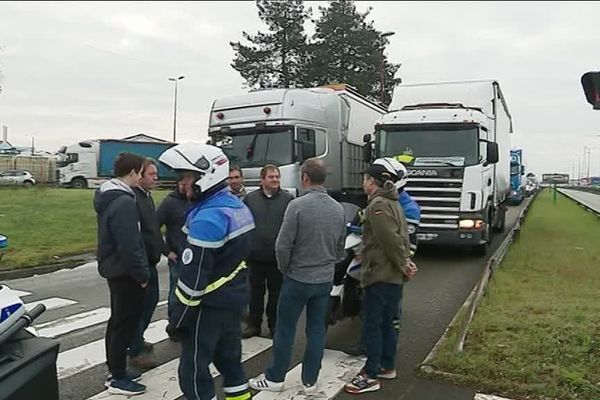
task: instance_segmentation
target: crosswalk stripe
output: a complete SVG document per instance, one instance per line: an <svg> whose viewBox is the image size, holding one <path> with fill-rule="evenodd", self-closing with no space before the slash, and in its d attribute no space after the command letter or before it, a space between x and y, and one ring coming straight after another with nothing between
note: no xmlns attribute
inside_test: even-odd
<svg viewBox="0 0 600 400"><path fill-rule="evenodd" d="M21 297L25 297L31 295L31 293L29 292L12 289L13 294L21 298Z"/></svg>
<svg viewBox="0 0 600 400"><path fill-rule="evenodd" d="M72 315L61 319L55 320L38 325L35 326L39 336L51 338L82 329L108 321L110 314L110 308L106 307L102 307L97 309L78 314Z"/></svg>
<svg viewBox="0 0 600 400"><path fill-rule="evenodd" d="M105 340L102 339L59 353L57 361L57 371L59 379L63 379L103 363L106 361L105 352ZM144 335L146 341L155 344L168 338L165 328L169 322L166 320L159 320L150 324Z"/></svg>
<svg viewBox="0 0 600 400"><path fill-rule="evenodd" d="M474 397L474 400L510 400L510 399L498 396L493 395L489 395L477 393Z"/></svg>
<svg viewBox="0 0 600 400"><path fill-rule="evenodd" d="M78 303L72 300L56 297L51 297L53 298L49 298L25 304L25 308L29 311L39 304L44 304L46 307L46 311L61 308Z"/></svg>
<svg viewBox="0 0 600 400"><path fill-rule="evenodd" d="M142 397L146 400L174 400L182 396L178 381L178 371L179 359L175 359L147 372L142 375L142 383L147 384L147 390ZM242 340L242 363L256 356L270 348L273 345L271 340L258 337ZM123 397L119 395L111 395L106 390L88 399L89 400L121 400ZM211 363L210 369L213 377L219 376L219 373Z"/></svg>
<svg viewBox="0 0 600 400"><path fill-rule="evenodd" d="M46 337L55 337L105 322L110 318L110 308L106 307L102 307L94 310L51 321L35 326L39 336ZM166 305L168 301L161 301L156 305L159 307Z"/></svg>
<svg viewBox="0 0 600 400"><path fill-rule="evenodd" d="M321 400L331 399L339 393L347 382L351 381L364 365L365 359L348 355L343 352L325 349L318 381L318 393L307 396L303 394L301 387L302 386L301 379L302 364L299 364L287 373L285 382L286 390L278 393L262 391L257 394L252 398L255 400L297 400L311 398L317 398Z"/></svg>

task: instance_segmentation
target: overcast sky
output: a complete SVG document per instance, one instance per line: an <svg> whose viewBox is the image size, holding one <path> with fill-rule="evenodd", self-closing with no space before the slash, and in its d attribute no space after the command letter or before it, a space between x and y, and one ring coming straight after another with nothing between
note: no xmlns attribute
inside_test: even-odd
<svg viewBox="0 0 600 400"><path fill-rule="evenodd" d="M168 139L172 137L173 85L167 77L185 75L179 86L178 141L205 140L209 109L214 98L242 92L242 80L230 64L233 54L228 42L240 40L242 30L254 32L261 28L254 2L203 2L194 3L160 2L118 3L56 3L0 2L0 67L3 91L0 95L0 125L9 126L9 141L14 145L29 145L33 134L39 147L53 152L61 145L89 138L116 138L143 133ZM585 145L593 148L592 173L600 175L600 111L593 111L585 100L579 79L584 72L600 69L598 22L600 3L584 2L510 3L356 2L360 10L373 7L371 16L379 30L396 32L387 51L391 62L402 63L400 75L405 83L491 78L499 79L514 120L513 146L523 146L525 161L532 172L571 172ZM314 9L324 2L305 2Z"/></svg>

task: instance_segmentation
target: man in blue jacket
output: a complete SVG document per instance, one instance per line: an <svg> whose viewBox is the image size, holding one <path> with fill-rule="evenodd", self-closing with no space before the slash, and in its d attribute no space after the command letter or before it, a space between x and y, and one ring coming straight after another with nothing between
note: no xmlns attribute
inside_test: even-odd
<svg viewBox="0 0 600 400"><path fill-rule="evenodd" d="M141 378L140 374L126 371L127 347L132 340L139 324L144 302L145 294L149 279L149 265L140 228L140 217L133 188L137 186L142 175L144 158L131 153L122 153L117 158L114 165L114 172L117 177L106 182L95 192L94 207L97 214L98 232L97 255L99 274L107 280L110 292L111 315L107 325L105 342L106 346L106 356L109 374L105 383L110 393L128 395L137 395L145 392L145 386L136 382Z"/></svg>
<svg viewBox="0 0 600 400"><path fill-rule="evenodd" d="M178 145L166 150L158 160L177 172L193 172L196 176L192 197L194 204L189 212L183 229L187 236L187 243L179 258L179 277L175 291L177 299L173 304L167 329L170 335L177 335L181 338L182 348L179 369L179 381L181 389L187 400L211 400L216 398L213 381L209 368L211 361L223 376L225 399L248 400L251 396L241 361L241 329L240 320L247 303L249 294L246 267L243 261L250 252L254 221L250 210L236 197L230 194L226 182L229 172L229 161L218 147L192 143Z"/></svg>

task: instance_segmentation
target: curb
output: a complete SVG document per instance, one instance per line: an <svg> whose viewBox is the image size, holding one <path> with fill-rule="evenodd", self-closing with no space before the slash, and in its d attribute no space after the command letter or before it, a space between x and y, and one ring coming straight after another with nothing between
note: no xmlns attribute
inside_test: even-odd
<svg viewBox="0 0 600 400"><path fill-rule="evenodd" d="M17 279L28 278L37 275L43 275L65 269L73 269L92 261L96 260L95 254L91 253L86 253L76 256L74 256L67 261L54 264L38 266L37 267L13 269L9 270L0 270L0 281L5 281Z"/></svg>
<svg viewBox="0 0 600 400"><path fill-rule="evenodd" d="M430 376L438 376L442 378L450 378L462 376L460 375L438 370L430 363L438 353L441 345L447 338L451 329L458 325L460 316L467 312L467 317L460 327L460 338L456 348L456 352L462 351L470 323L474 317L476 310L482 299L488 284L492 277L494 271L500 264L507 253L510 246L513 242L518 239L522 224L525 219L530 206L539 193L539 190L534 196L530 197L525 200L525 205L521 211L515 225L508 233L498 248L490 257L487 262L481 278L476 284L463 304L458 310L440 338L418 368L423 373ZM501 397L479 394L479 399L503 399Z"/></svg>

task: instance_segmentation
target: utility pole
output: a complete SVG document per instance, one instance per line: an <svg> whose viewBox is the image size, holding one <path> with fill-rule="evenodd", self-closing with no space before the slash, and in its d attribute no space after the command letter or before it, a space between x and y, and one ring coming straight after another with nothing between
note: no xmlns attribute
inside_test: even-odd
<svg viewBox="0 0 600 400"><path fill-rule="evenodd" d="M168 78L169 81L175 82L174 95L174 112L173 133L173 142L176 142L176 125L177 105L177 96L178 82L186 77L182 75L177 78Z"/></svg>

